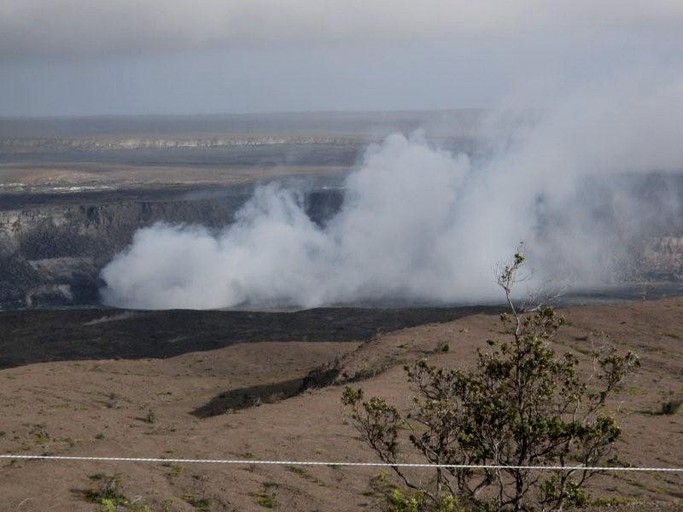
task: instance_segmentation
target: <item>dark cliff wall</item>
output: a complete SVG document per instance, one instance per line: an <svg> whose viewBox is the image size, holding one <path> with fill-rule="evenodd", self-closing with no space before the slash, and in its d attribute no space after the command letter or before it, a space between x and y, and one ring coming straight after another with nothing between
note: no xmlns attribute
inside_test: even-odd
<svg viewBox="0 0 683 512"><path fill-rule="evenodd" d="M128 245L137 229L159 222L191 224L198 224L211 228L220 228L233 223L235 214L250 196L250 191L244 190L237 193L225 194L218 197L201 198L201 193L194 199L159 201L136 201L94 204L73 204L58 206L44 206L19 210L0 211L0 307L26 307L48 305L94 304L98 302L97 290L101 284L98 277L99 271L116 254ZM317 222L323 222L338 210L343 199L340 190L320 190L309 193L305 198L306 209L310 217Z"/></svg>
<svg viewBox="0 0 683 512"><path fill-rule="evenodd" d="M98 290L101 285L99 273L115 254L127 247L137 229L159 222L194 224L219 229L232 223L238 210L253 193L250 187L201 190L173 194L153 193L140 198L113 199L105 195L72 197L67 201L56 199L46 202L38 196L23 199L11 210L6 202L0 205L0 309L49 306L94 305L99 303ZM633 243L634 280L679 281L683 278L683 228L679 214L671 218L663 217L658 232L648 232ZM343 197L341 189L319 189L310 190L304 200L308 214L316 222L323 223L340 209ZM638 186L644 205L656 204L655 200L648 196L650 188ZM675 197L683 197L683 188L673 187ZM673 183L683 187L683 179ZM653 207L642 211L656 211Z"/></svg>

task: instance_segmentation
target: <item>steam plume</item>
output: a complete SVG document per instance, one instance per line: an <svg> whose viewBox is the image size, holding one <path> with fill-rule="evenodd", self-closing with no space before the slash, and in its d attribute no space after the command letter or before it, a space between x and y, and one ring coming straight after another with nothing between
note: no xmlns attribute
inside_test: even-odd
<svg viewBox="0 0 683 512"><path fill-rule="evenodd" d="M624 276L633 244L644 236L664 229L681 230L681 197L673 190L660 191L654 202L639 197L637 187L628 185L633 173L683 171L683 145L677 139L679 122L683 119L682 82L636 90L599 89L563 103L562 107L545 111L536 122L515 125L514 129L496 133L491 156L473 161L466 155L449 153L430 144L421 132L408 137L396 134L367 150L361 169L346 180L344 204L339 212L322 228L305 215L302 192L276 184L260 187L239 213L236 223L215 234L200 226L157 225L137 231L131 246L117 257L101 272L107 285L102 294L107 304L138 308L213 308L243 305L312 307L327 304L390 300L442 302L475 302L499 297L492 271L498 261L514 252L520 241L526 241L533 273L532 287L561 275L576 285L610 281Z"/></svg>

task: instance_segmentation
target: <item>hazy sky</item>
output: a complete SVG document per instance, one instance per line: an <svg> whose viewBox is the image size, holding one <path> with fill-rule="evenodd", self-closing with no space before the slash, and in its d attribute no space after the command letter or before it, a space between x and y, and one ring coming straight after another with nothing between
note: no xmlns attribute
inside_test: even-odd
<svg viewBox="0 0 683 512"><path fill-rule="evenodd" d="M0 0L0 116L209 113L234 112L403 109L441 109L496 106L516 96L546 98L589 82L648 73L680 75L683 69L683 0L486 0L151 0Z"/></svg>

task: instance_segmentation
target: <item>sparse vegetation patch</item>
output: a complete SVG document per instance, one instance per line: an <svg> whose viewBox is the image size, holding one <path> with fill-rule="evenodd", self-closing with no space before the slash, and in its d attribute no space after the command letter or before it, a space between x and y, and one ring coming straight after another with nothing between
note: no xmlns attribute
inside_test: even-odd
<svg viewBox="0 0 683 512"><path fill-rule="evenodd" d="M511 311L500 316L509 340L501 342L488 340L488 350L478 350L476 368L472 370L440 368L422 361L406 366L407 377L415 392L413 407L406 413L379 397L365 398L363 389L345 388L342 401L351 410L351 418L358 432L382 461L388 464L399 463L406 443L429 463L460 466L436 469L432 481L416 480L395 464L392 469L406 490L394 487L388 495L391 511L454 511L463 506L480 510L510 511L559 510L567 506L585 506L588 502L584 484L597 473L588 469L545 472L530 470L527 466L597 466L603 464L622 431L605 406L624 377L640 364L632 351L622 355L613 350L593 354L593 375L584 376L579 371L577 358L571 353L557 354L549 343L564 321L551 307L541 306L528 313L519 312L511 298L511 291L525 258L516 253L513 262L501 269L498 282L504 291Z"/></svg>

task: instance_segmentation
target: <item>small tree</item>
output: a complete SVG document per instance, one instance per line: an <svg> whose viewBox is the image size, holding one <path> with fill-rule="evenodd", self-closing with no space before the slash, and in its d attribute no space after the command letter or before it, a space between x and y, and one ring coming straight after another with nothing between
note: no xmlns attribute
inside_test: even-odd
<svg viewBox="0 0 683 512"><path fill-rule="evenodd" d="M489 349L477 351L476 367L472 370L438 368L421 361L405 369L415 392L413 407L406 415L380 397L364 400L362 389L345 388L342 400L351 410L351 419L363 438L382 460L390 465L398 463L403 430L409 432L409 443L431 464L493 466L482 468L437 468L433 481L427 485L414 482L400 467L391 466L405 486L413 491L408 495L394 493L390 501L392 510L439 511L455 510L455 502L467 508L503 511L560 510L566 505L579 505L587 500L583 486L595 472L588 469L571 469L548 472L527 469L523 466L596 466L602 463L620 434L620 428L606 410L605 403L624 376L640 363L632 351L620 356L613 350L594 354L594 372L586 378L579 375L577 358L569 352L558 356L548 343L564 322L551 307L541 306L528 313L517 311L510 294L525 259L521 254L516 254L513 261L501 269L498 278L511 312L501 315L501 321L510 340L500 343L488 340Z"/></svg>

